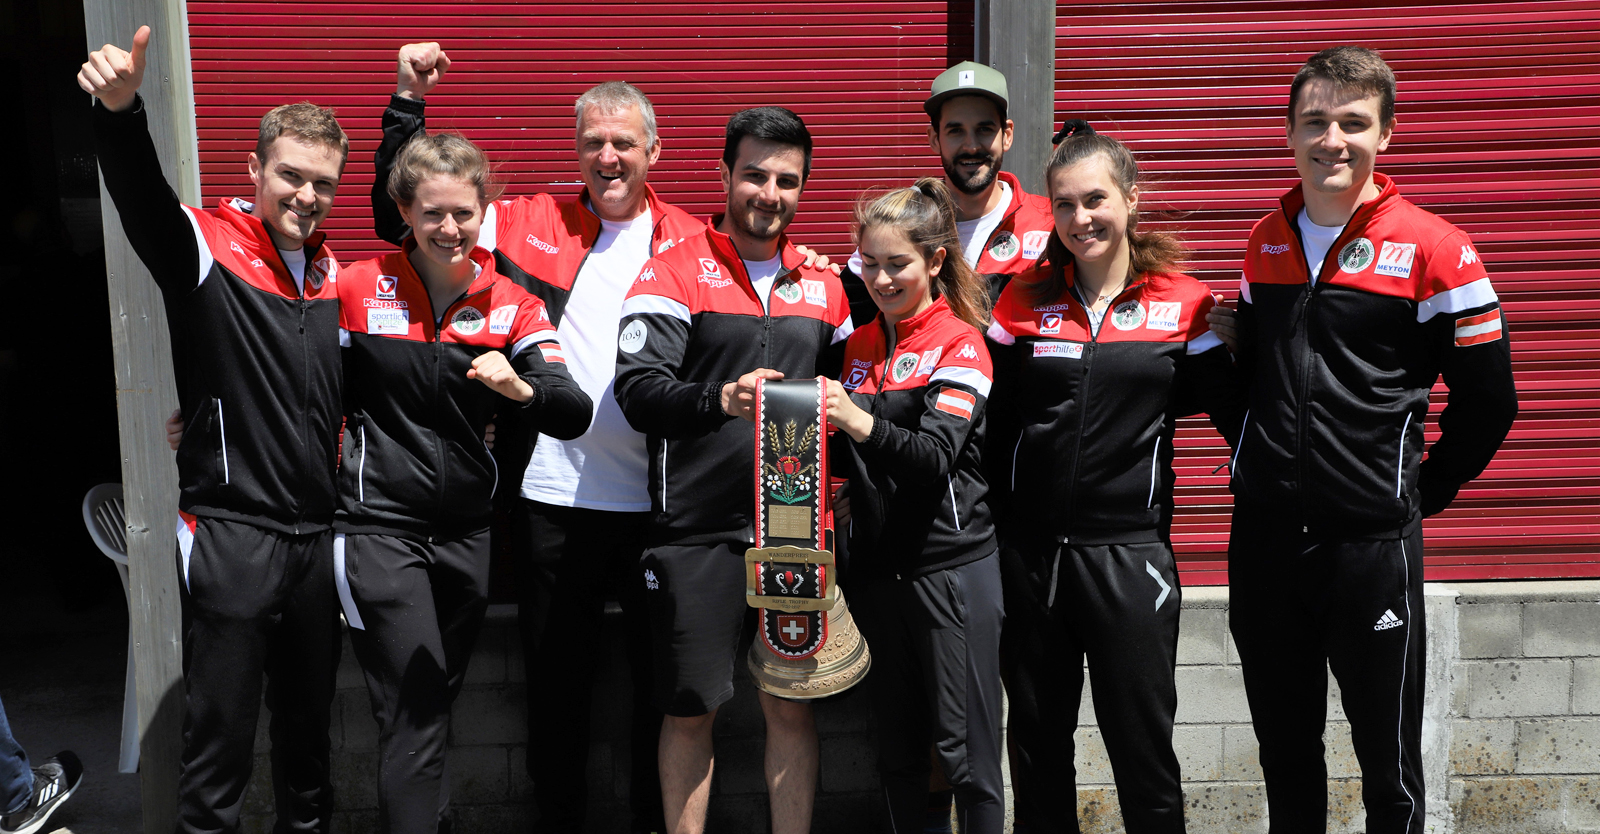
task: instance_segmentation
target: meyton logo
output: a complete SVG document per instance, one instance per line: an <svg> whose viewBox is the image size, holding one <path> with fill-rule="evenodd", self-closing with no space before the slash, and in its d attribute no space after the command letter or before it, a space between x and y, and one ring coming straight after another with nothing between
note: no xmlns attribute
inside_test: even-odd
<svg viewBox="0 0 1600 834"><path fill-rule="evenodd" d="M396 296L396 288L399 280L393 276L381 275L376 278L376 297L379 299L394 299Z"/></svg>
<svg viewBox="0 0 1600 834"><path fill-rule="evenodd" d="M1290 248L1289 244L1262 244L1260 251L1261 254L1266 254L1270 255L1279 254L1284 254L1289 252Z"/></svg>
<svg viewBox="0 0 1600 834"><path fill-rule="evenodd" d="M935 368L942 354L943 346L922 352L920 363L916 373L919 376L924 376L931 375Z"/></svg>
<svg viewBox="0 0 1600 834"><path fill-rule="evenodd" d="M1477 263L1479 259L1474 249L1468 245L1463 245L1461 249L1460 258L1458 264L1458 270L1470 264Z"/></svg>
<svg viewBox="0 0 1600 834"><path fill-rule="evenodd" d="M518 308L517 305L505 305L496 308L491 311L489 319L491 334L510 334Z"/></svg>
<svg viewBox="0 0 1600 834"><path fill-rule="evenodd" d="M1153 330L1175 331L1179 329L1181 318L1181 302L1151 302L1149 306L1149 315L1145 328Z"/></svg>
<svg viewBox="0 0 1600 834"><path fill-rule="evenodd" d="M1416 243L1399 243L1390 241L1382 244L1377 262L1374 268L1374 274L1403 278L1407 278L1411 274L1416 246Z"/></svg>
<svg viewBox="0 0 1600 834"><path fill-rule="evenodd" d="M1047 313L1041 316L1039 331L1040 335L1054 335L1060 333L1063 318L1060 313Z"/></svg>
<svg viewBox="0 0 1600 834"><path fill-rule="evenodd" d="M826 285L823 281L806 279L801 279L800 284L803 290L806 303L812 305L826 308L828 303Z"/></svg>
<svg viewBox="0 0 1600 834"><path fill-rule="evenodd" d="M1045 251L1051 232L1047 230L1036 230L1027 232L1023 235L1022 254L1023 258L1028 260L1037 259Z"/></svg>
<svg viewBox="0 0 1600 834"><path fill-rule="evenodd" d="M557 254L559 251L559 247L553 245L545 242L530 233L526 239L528 244L535 248L549 254Z"/></svg>

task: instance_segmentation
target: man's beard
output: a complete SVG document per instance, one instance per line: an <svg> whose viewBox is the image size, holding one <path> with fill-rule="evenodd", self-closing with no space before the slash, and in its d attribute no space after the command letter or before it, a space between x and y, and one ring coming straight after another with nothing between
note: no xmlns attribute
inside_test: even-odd
<svg viewBox="0 0 1600 834"><path fill-rule="evenodd" d="M755 212L748 210L741 213L736 211L735 219L742 231L754 239L763 241L776 239L782 234L788 224L786 219L780 215L770 227L758 226L758 221Z"/></svg>
<svg viewBox="0 0 1600 834"><path fill-rule="evenodd" d="M944 161L943 166L948 182L958 190L969 195L977 195L988 189L996 179L1004 157L986 154L981 157L965 156L958 156L952 160ZM956 166L965 161L977 161L982 167L969 179L963 179Z"/></svg>

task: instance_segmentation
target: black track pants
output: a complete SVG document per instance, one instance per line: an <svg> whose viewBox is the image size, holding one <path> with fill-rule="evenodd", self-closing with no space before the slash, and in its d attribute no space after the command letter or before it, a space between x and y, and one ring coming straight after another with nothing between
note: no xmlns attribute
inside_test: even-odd
<svg viewBox="0 0 1600 834"><path fill-rule="evenodd" d="M926 824L929 800L930 744L954 793L963 834L1000 834L1005 818L1000 737L1002 698L998 652L1003 612L998 559L993 555L975 562L912 579L887 578L857 582L848 588L851 611L868 643L873 665L864 683L869 692L879 744L879 767L894 833L920 834Z"/></svg>
<svg viewBox="0 0 1600 834"><path fill-rule="evenodd" d="M329 721L340 643L332 564L332 533L284 534L233 521L199 518L187 558L179 547L186 703L177 831L181 834L237 832L242 798L250 776L264 672L267 678L266 703L270 713L271 758L277 818L275 832L328 832L333 795L329 780Z"/></svg>
<svg viewBox="0 0 1600 834"><path fill-rule="evenodd" d="M536 830L544 834L575 834L584 830L593 676L603 652L603 613L607 596L615 596L623 606L625 638L632 690L630 800L633 831L664 831L657 754L662 716L651 704L651 652L639 563L649 514L570 508L523 500L512 535L518 562L519 625L528 672L528 767L540 812ZM535 686L530 682L539 674L556 675L561 686Z"/></svg>
<svg viewBox="0 0 1600 834"><path fill-rule="evenodd" d="M427 542L385 535L349 534L335 540L336 562L342 562L342 572L336 575L356 657L362 666L379 732L378 786L380 830L386 834L428 834L448 830L449 789L445 757L451 705L458 694L486 611L490 555L488 530L460 538Z"/></svg>
<svg viewBox="0 0 1600 834"><path fill-rule="evenodd" d="M1337 678L1361 771L1369 834L1421 834L1425 819L1420 747L1424 691L1425 641L1421 524L1384 536L1345 540L1312 535L1267 514L1236 508L1229 551L1230 628L1239 651L1265 779L1272 833L1325 831L1327 811L1327 779L1323 743L1329 667Z"/></svg>
<svg viewBox="0 0 1600 834"><path fill-rule="evenodd" d="M1175 667L1181 593L1170 546L1157 542L1104 545L1009 544L1001 551L1007 610L1004 659L1010 708L1008 723L1018 832L1078 832L1073 732L1077 729L1086 658L1096 717L1112 767L1124 823L1129 834L1184 831L1184 803L1179 768L1171 743L1176 704Z"/></svg>

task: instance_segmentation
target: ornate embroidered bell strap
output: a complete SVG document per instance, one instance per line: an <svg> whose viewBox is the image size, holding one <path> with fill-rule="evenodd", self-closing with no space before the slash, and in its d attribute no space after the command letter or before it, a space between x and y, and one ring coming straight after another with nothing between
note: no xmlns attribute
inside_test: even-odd
<svg viewBox="0 0 1600 834"><path fill-rule="evenodd" d="M755 455L756 504L755 547L747 551L747 604L762 610L762 639L769 649L786 658L797 659L812 656L827 639L827 612L839 599L833 571L832 528L826 447L825 379L786 381L760 381L756 404Z"/></svg>

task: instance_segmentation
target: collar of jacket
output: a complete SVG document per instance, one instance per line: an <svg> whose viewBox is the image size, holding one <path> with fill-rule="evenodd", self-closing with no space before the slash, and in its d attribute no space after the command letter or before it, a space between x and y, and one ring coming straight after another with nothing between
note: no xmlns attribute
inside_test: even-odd
<svg viewBox="0 0 1600 834"><path fill-rule="evenodd" d="M950 309L946 298L942 295L932 301L929 307L918 313L895 324L896 345L903 344L911 337L919 332L927 329L946 317L955 315ZM880 320L879 325L883 327L881 311L878 315Z"/></svg>
<svg viewBox="0 0 1600 834"><path fill-rule="evenodd" d="M998 179L1005 182L1012 190L1011 197L1008 207L1002 217L1002 223L1017 213L1023 205L1028 195L1022 187L1017 177L1012 173L1001 171L998 175Z"/></svg>
<svg viewBox="0 0 1600 834"><path fill-rule="evenodd" d="M475 246L468 256L478 268L478 273L463 295L472 295L491 287L498 277L492 253L481 247ZM408 236L403 243L400 252L403 263L402 270L406 279L417 281L427 291L427 285L415 268L410 257L417 244L414 236ZM452 305L457 298L451 300Z"/></svg>
<svg viewBox="0 0 1600 834"><path fill-rule="evenodd" d="M585 250L592 248L598 237L601 227L602 220L591 208L586 185L577 194L573 207L579 226L580 233ZM652 225L652 243L659 242L664 230L663 222L667 215L668 205L660 199L652 187L646 183L646 203L651 213Z"/></svg>
<svg viewBox="0 0 1600 834"><path fill-rule="evenodd" d="M730 265L735 264L739 265L738 274L745 276L745 283L750 284L747 272L743 266L743 259L730 236L719 231L718 227L724 218L725 212L711 216L706 228L706 236L708 243L720 261ZM792 273L802 265L805 259L794 248L785 234L779 234L779 254L786 273ZM779 278L788 278L786 274Z"/></svg>
<svg viewBox="0 0 1600 834"><path fill-rule="evenodd" d="M1385 209L1399 198L1399 190L1391 178L1375 171L1373 175L1374 182L1380 189L1379 195L1371 201L1359 205L1351 219L1344 224L1347 228L1353 225L1363 225L1371 218ZM1303 183L1296 185L1280 199L1280 205L1286 219L1292 226L1296 221L1297 215L1305 206Z"/></svg>
<svg viewBox="0 0 1600 834"><path fill-rule="evenodd" d="M250 247L252 257L260 257L280 282L286 295L292 298L300 294L264 222L249 212L254 209L254 204L241 198L225 198L219 198L218 218L236 231L241 243ZM311 269L316 262L325 259L333 259L332 253L324 248L326 235L323 231L316 231L303 242L303 249L307 254L307 271Z"/></svg>

